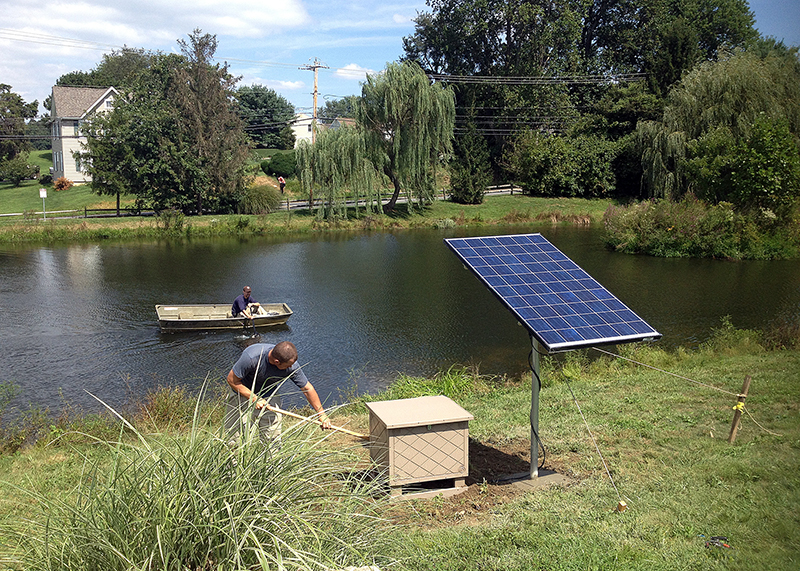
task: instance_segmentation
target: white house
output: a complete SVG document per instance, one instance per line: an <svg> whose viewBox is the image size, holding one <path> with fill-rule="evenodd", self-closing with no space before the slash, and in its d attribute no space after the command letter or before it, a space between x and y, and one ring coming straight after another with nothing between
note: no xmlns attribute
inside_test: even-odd
<svg viewBox="0 0 800 571"><path fill-rule="evenodd" d="M299 144L303 140L313 143L312 129L313 131L313 117L305 114L297 114L292 124L292 130L295 136L295 149Z"/></svg>
<svg viewBox="0 0 800 571"><path fill-rule="evenodd" d="M53 178L65 177L75 183L88 182L91 177L81 171L81 166L72 153L81 151L81 142L86 143L86 138L80 135L80 126L91 114L108 111L113 108L114 97L118 95L117 89L110 87L106 88L54 86L52 90L51 107L52 126L51 127L53 166Z"/></svg>

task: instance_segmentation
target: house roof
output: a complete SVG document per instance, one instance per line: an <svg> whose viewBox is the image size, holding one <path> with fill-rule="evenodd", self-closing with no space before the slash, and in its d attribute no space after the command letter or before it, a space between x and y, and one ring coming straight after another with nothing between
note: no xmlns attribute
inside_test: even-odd
<svg viewBox="0 0 800 571"><path fill-rule="evenodd" d="M353 127L357 124L354 118L341 117L337 117L331 124L331 128L336 129L342 126Z"/></svg>
<svg viewBox="0 0 800 571"><path fill-rule="evenodd" d="M53 117L72 118L82 118L89 112L94 110L98 104L112 93L116 94L118 92L112 87L79 87L53 86L52 95L52 99Z"/></svg>

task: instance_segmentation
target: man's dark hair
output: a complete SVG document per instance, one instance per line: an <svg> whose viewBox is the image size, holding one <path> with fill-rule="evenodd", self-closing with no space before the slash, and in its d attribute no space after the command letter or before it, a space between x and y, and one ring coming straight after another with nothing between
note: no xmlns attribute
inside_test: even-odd
<svg viewBox="0 0 800 571"><path fill-rule="evenodd" d="M271 356L276 359L282 364L291 362L296 360L298 356L297 350L294 344L287 341L283 341L274 346L271 352Z"/></svg>

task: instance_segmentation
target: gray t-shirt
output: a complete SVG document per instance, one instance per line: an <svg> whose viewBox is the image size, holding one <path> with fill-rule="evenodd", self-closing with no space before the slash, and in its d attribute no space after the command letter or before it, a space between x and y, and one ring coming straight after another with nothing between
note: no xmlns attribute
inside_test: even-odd
<svg viewBox="0 0 800 571"><path fill-rule="evenodd" d="M232 368L234 374L241 379L242 383L253 392L264 398L272 396L282 381L287 378L291 379L297 387L301 389L306 386L308 380L304 373L297 363L286 369L282 370L269 363L268 355L274 344L254 344L245 349L240 357Z"/></svg>

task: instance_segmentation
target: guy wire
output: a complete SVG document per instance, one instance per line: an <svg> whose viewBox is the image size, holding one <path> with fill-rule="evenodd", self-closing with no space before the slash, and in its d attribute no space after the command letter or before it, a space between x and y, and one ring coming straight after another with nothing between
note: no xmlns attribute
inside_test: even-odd
<svg viewBox="0 0 800 571"><path fill-rule="evenodd" d="M665 374L669 375L715 390L734 396L739 396L739 394L704 383L671 372L624 357L595 347L590 347L599 352L621 359L625 360L644 367L652 369Z"/></svg>
<svg viewBox="0 0 800 571"><path fill-rule="evenodd" d="M620 501L622 501L622 498L615 484L607 464L602 454L579 404L570 384L569 379L564 378L578 410L583 420L589 434L595 446L597 452L603 464L610 481L616 492Z"/></svg>

